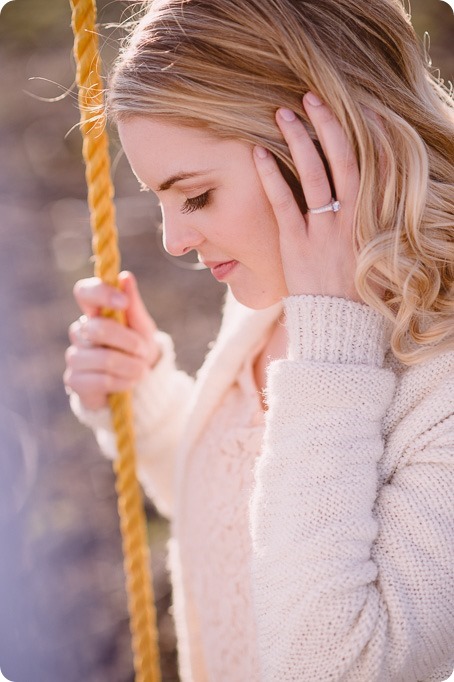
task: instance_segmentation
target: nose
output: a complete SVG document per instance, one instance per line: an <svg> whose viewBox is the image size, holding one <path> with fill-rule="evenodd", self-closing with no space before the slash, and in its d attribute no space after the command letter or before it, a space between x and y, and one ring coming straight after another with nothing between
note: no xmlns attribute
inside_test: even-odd
<svg viewBox="0 0 454 682"><path fill-rule="evenodd" d="M187 217L168 217L163 215L163 245L166 252L173 256L181 256L198 247L204 241L204 237L188 219Z"/></svg>

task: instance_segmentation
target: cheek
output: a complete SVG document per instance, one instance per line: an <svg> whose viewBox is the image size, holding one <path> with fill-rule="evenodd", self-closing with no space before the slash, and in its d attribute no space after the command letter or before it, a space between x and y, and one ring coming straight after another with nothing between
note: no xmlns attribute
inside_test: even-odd
<svg viewBox="0 0 454 682"><path fill-rule="evenodd" d="M247 236L255 242L254 246L257 250L257 240L260 248L260 242L262 242L262 247L277 246L279 238L278 226L271 206L263 188L254 170L254 177L240 187L235 198L230 203L229 212L231 212L232 220L236 226L235 232L241 233L243 239Z"/></svg>
<svg viewBox="0 0 454 682"><path fill-rule="evenodd" d="M251 202L251 219L254 226L254 230L257 234L258 238L262 241L263 249L277 251L279 250L279 228L274 213L266 195L261 185L256 190Z"/></svg>

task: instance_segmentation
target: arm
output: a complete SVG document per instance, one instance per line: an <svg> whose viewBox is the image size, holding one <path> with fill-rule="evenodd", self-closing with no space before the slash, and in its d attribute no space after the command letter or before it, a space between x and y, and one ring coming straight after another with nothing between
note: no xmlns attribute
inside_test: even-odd
<svg viewBox="0 0 454 682"><path fill-rule="evenodd" d="M252 577L263 682L282 680L366 682L414 682L425 679L452 653L454 627L452 553L453 546L454 420L452 416L425 434L409 463L378 491L378 464L385 447L380 424L394 396L395 374L382 366L388 338L382 317L366 305L335 297L295 296L285 300L290 343L288 359L273 362L269 370L268 404L264 450L255 467L256 483L250 507L251 531L253 546Z"/></svg>

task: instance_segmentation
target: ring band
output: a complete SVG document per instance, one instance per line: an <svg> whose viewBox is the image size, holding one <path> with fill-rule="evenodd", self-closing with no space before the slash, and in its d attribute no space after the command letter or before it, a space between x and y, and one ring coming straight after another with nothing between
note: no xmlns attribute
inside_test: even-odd
<svg viewBox="0 0 454 682"><path fill-rule="evenodd" d="M324 206L317 208L312 209L308 208L308 213L316 215L327 212L337 212L340 210L341 206L340 202L332 198L330 203Z"/></svg>

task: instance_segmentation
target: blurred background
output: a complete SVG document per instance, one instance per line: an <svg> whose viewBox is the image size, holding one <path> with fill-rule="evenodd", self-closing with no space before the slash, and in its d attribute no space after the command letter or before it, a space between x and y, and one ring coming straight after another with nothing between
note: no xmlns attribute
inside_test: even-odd
<svg viewBox="0 0 454 682"><path fill-rule="evenodd" d="M90 236L78 120L69 3L58 0L12 0L0 10L0 257L1 267L0 322L0 670L12 682L130 682L134 679L113 476L110 463L103 459L91 434L72 417L62 383L68 325L80 315L71 295L75 280L92 275ZM159 326L174 336L180 366L193 374L202 362L209 342L215 337L220 320L219 311L224 289L206 272L177 266L163 254L158 235L159 212L150 194L141 193L113 134L111 142L123 267L136 273L144 297ZM169 525L147 504L164 682L177 682L174 627L164 551ZM411 0L411 12L418 35L430 34L429 55L445 82L454 81L454 13L447 3L440 0ZM117 52L119 33L107 25L120 21L128 3L102 0L97 3L102 37L102 55L106 70Z"/></svg>

